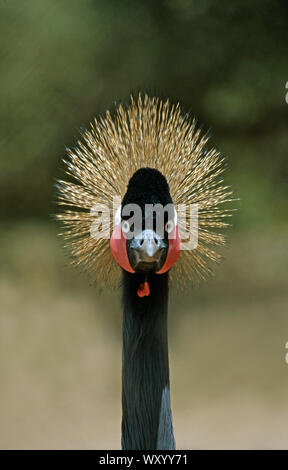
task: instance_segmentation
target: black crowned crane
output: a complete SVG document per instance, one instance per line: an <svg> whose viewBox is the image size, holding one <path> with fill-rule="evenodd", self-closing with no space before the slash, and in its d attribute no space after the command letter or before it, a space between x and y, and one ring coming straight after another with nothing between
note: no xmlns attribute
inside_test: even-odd
<svg viewBox="0 0 288 470"><path fill-rule="evenodd" d="M225 217L232 214L223 204L232 200L232 193L220 177L225 167L223 159L216 150L207 148L208 137L201 133L189 116L183 116L179 105L171 107L170 102L139 95L136 101L132 97L129 106L119 105L112 117L108 110L104 117L98 117L88 130L83 133L75 148L69 151L65 162L70 181L58 180L58 203L63 207L57 216L63 227L62 234L72 253L72 263L83 266L92 276L98 285L113 288L121 275L123 320L122 417L122 449L175 449L170 402L168 350L167 331L168 289L170 284L176 284L182 289L209 275L211 271L210 261L219 262L221 257L213 248L225 244L225 238L220 229L227 227Z"/></svg>

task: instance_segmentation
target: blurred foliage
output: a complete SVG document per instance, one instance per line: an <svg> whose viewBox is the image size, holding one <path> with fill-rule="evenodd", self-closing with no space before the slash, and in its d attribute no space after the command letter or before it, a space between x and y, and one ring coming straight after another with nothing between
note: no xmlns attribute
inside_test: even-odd
<svg viewBox="0 0 288 470"><path fill-rule="evenodd" d="M226 261L217 270L217 277L184 296L175 296L171 290L170 336L172 400L177 446L182 448L287 448L287 365L285 361L287 334L287 151L288 147L286 89L287 80L288 5L286 0L222 0L144 0L0 0L0 122L0 255L0 288L1 304L0 327L0 413L1 417L0 444L3 448L117 448L120 444L120 419L121 320L119 293L104 292L101 296L70 265L57 241L55 224L46 222L53 211L53 181L61 172L61 158L93 117L120 101L127 101L131 92L146 91L181 103L184 111L196 116L203 129L211 132L211 141L228 159L227 179L241 199L240 210L233 220L241 231L234 230Z"/></svg>
<svg viewBox="0 0 288 470"><path fill-rule="evenodd" d="M284 0L242 0L217 2L212 0L148 0L144 1L130 0L53 0L5 1L0 2L1 58L0 90L1 108L0 146L1 156L0 166L1 210L2 219L28 217L47 218L48 213L54 210L51 201L53 197L53 179L59 172L60 160L67 146L73 145L80 129L86 126L95 114L102 113L117 100L127 100L131 92L146 91L181 102L184 109L197 117L203 128L212 130L212 141L228 158L230 168L228 178L242 200L237 223L254 225L281 224L286 221L287 187L287 120L288 106L285 101L285 85L287 80L288 6Z"/></svg>

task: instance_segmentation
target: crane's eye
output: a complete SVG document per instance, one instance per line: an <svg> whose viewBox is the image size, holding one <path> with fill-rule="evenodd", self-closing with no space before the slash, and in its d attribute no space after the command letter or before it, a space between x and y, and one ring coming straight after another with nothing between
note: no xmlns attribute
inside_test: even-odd
<svg viewBox="0 0 288 470"><path fill-rule="evenodd" d="M168 220L165 225L165 231L169 234L173 231L174 227L174 223L173 220Z"/></svg>
<svg viewBox="0 0 288 470"><path fill-rule="evenodd" d="M130 225L128 221L124 220L123 222L122 220L122 232L126 234L129 233L130 229Z"/></svg>

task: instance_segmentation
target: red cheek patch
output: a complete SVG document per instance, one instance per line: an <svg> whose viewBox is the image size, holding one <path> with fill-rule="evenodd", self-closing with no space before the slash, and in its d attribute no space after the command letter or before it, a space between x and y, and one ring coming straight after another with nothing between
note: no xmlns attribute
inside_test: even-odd
<svg viewBox="0 0 288 470"><path fill-rule="evenodd" d="M136 273L133 269L130 264L127 252L126 243L126 239L122 231L121 224L117 224L114 229L110 241L110 247L114 258L119 265L125 270L131 273ZM179 235L178 228L177 223L169 236L169 244L167 256L163 266L156 274L162 274L168 271L174 264L177 260L179 256L181 248L181 240ZM147 287L143 282L143 289L140 284L137 294L138 292L139 298L150 294L149 283Z"/></svg>
<svg viewBox="0 0 288 470"><path fill-rule="evenodd" d="M116 225L113 231L110 241L110 247L113 255L116 261L122 268L131 273L135 273L130 264L127 253L126 244L126 239L123 234L121 227L121 225Z"/></svg>
<svg viewBox="0 0 288 470"><path fill-rule="evenodd" d="M162 267L159 271L156 272L156 274L161 274L167 272L174 264L177 260L179 256L181 248L181 238L180 238L177 225L175 225L175 226L169 237L169 244L168 253L165 261Z"/></svg>

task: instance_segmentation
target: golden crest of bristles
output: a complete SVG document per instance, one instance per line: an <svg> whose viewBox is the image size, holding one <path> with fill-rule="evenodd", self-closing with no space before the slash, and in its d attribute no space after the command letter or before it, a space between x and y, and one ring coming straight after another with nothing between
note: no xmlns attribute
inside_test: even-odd
<svg viewBox="0 0 288 470"><path fill-rule="evenodd" d="M109 239L94 239L90 233L91 225L96 217L91 210L95 204L104 204L109 207L111 214L109 229L111 234L113 223L112 203L115 196L123 198L129 180L138 168L147 167L158 169L167 179L174 205L185 204L198 204L198 245L196 249L182 251L176 263L171 270L171 277L180 281L182 287L193 281L206 278L211 272L210 261L220 262L221 256L212 248L225 244L225 236L217 230L228 226L224 219L231 214L231 210L223 208L223 204L231 201L232 193L229 187L225 186L219 176L224 170L224 160L215 149L206 149L208 137L196 128L196 121L182 115L179 103L175 106L156 98L145 95L144 100L140 94L136 102L132 97L129 106L119 105L113 118L108 110L105 117L98 117L82 135L74 149L68 151L67 174L71 176L74 182L58 180L58 204L63 208L57 216L63 227L62 235L72 253L72 263L86 269L100 286L115 286L121 270L110 252Z"/></svg>

